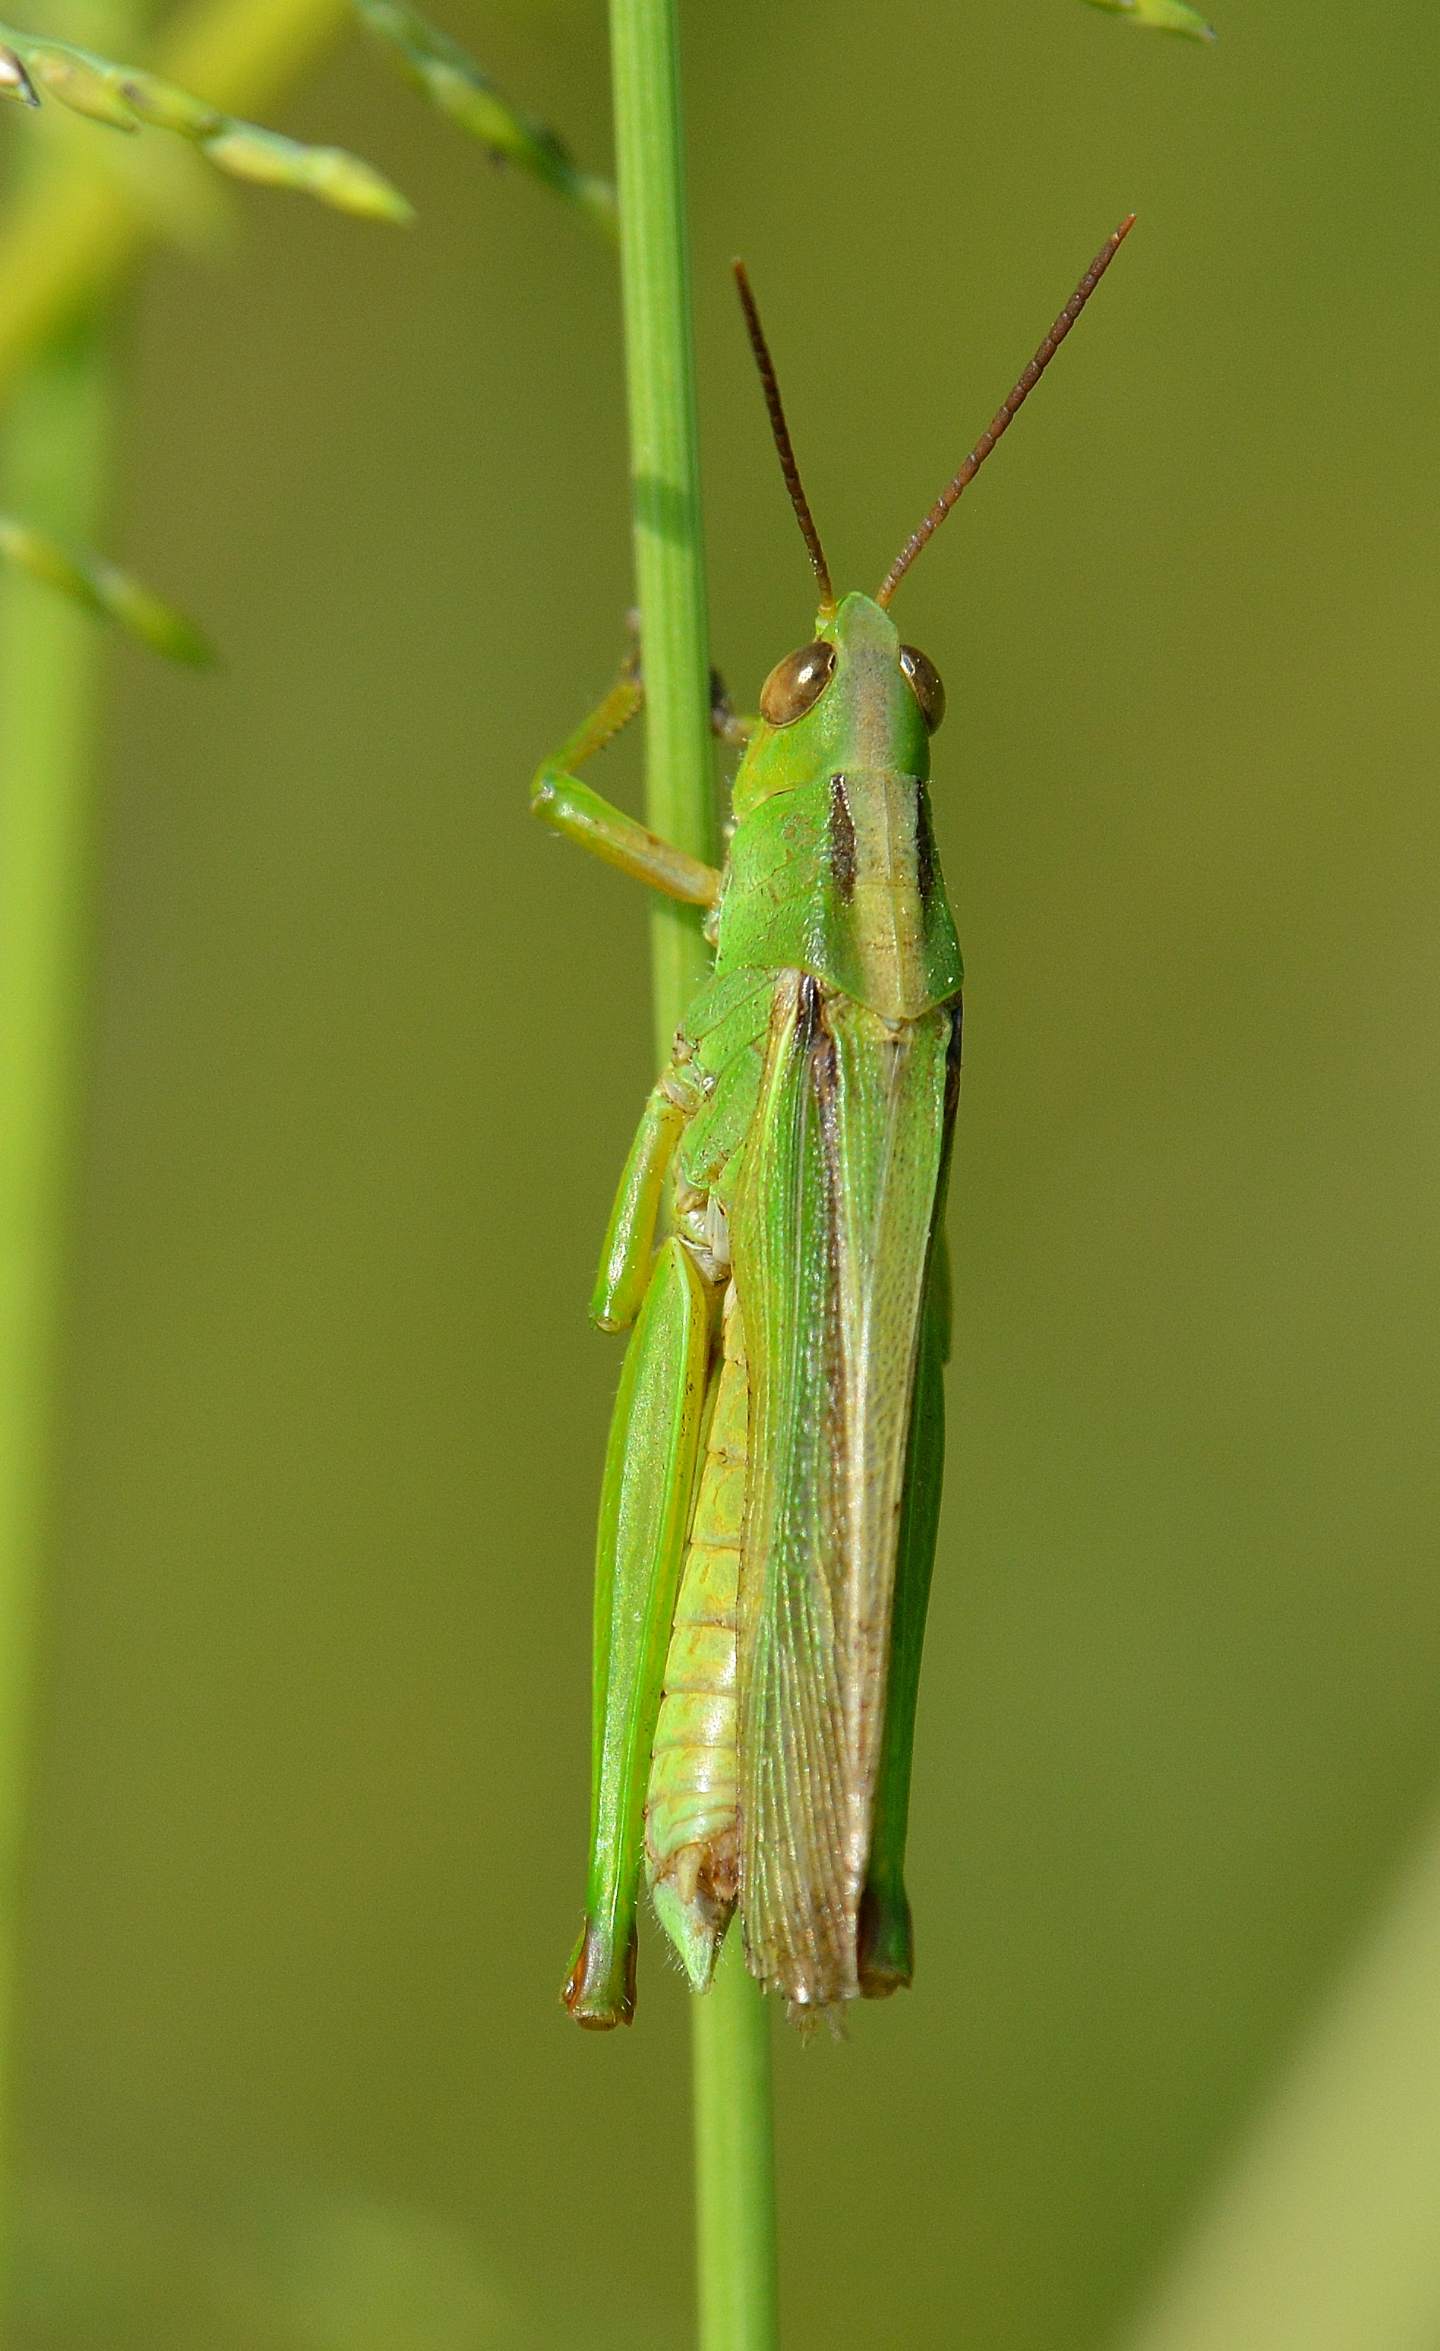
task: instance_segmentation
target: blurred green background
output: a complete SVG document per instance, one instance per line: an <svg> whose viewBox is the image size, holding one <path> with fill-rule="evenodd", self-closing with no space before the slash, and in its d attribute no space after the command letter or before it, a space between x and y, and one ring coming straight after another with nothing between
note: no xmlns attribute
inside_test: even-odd
<svg viewBox="0 0 1440 2351"><path fill-rule="evenodd" d="M1214 51L1145 35L1066 0L1008 8L736 0L688 11L688 95L714 647L741 701L810 624L810 600L725 267L742 250L762 296L810 489L839 576L869 587L993 409L1100 239L1132 204L1141 226L1043 392L903 592L903 626L947 678L935 807L970 978L953 1222L960 1291L951 1459L922 1705L912 1858L921 1968L912 1995L778 2058L786 2341L1069 2351L1123 2343L1356 1960L1440 1804L1437 726L1435 10L1226 4ZM433 119L355 35L278 119L369 155L418 203L406 236L254 192L225 266L157 259L135 312L115 549L219 636L225 674L195 681L120 649L110 655L98 1011L78 1229L27 1928L23 2103L31 2256L25 2351L436 2351L682 2345L690 2331L686 1995L649 1934L633 2033L582 2039L556 2006L584 1865L591 1517L619 1353L584 1321L592 1258L651 1067L640 897L530 825L526 778L612 674L631 577L613 267L582 225ZM442 12L502 83L603 165L609 140L603 11L580 0L467 0ZM1440 2344L1440 2275L1408 2328L1357 2320L1356 2349ZM1319 2341L1284 2310L1231 2349Z"/></svg>

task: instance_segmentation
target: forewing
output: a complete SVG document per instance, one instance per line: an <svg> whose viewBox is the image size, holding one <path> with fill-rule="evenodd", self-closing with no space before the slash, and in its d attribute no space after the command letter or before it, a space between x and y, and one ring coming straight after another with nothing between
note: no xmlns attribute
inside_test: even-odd
<svg viewBox="0 0 1440 2351"><path fill-rule="evenodd" d="M892 1609L922 1299L953 1098L950 1008L896 1026L792 973L778 987L759 1105L747 1152L735 1222L735 1267L750 1345L754 1428L741 1586L742 1913L752 1968L800 2010L823 2009L857 1992L857 1919L867 1870L885 1711Z"/></svg>

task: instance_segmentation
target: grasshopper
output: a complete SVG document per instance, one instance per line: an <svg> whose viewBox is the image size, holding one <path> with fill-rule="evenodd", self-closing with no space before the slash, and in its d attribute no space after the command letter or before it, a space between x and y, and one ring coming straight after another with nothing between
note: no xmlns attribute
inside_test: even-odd
<svg viewBox="0 0 1440 2351"><path fill-rule="evenodd" d="M751 722L716 701L718 730L744 743L722 871L667 844L581 783L575 773L642 705L637 664L535 778L534 808L551 827L675 900L702 908L714 958L645 1107L612 1210L590 1313L604 1331L631 1331L609 1437L597 1536L592 1795L586 1917L562 1998L580 2024L601 2030L632 2019L640 1875L694 1988L708 1988L725 1931L738 1908L749 1970L802 2021L910 1983L914 1940L903 1875L918 1676L941 1492L949 1305L943 1209L959 1078L962 964L934 843L929 802L930 744L946 700L936 667L898 636L889 608L897 586L1026 400L1129 231L1133 215L1107 241L989 427L893 562L876 594L837 596L796 464L773 365L743 266L735 272L780 463L819 589L814 635L769 672Z"/></svg>

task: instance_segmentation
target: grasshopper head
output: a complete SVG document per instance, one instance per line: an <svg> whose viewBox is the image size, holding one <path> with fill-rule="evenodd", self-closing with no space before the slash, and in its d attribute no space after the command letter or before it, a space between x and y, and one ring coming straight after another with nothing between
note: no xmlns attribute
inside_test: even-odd
<svg viewBox="0 0 1440 2351"><path fill-rule="evenodd" d="M822 605L813 639L778 663L765 681L760 698L761 721L734 783L734 808L737 819L764 799L804 784L817 774L883 770L925 780L930 772L929 737L944 715L944 691L934 665L914 648L902 645L893 621L873 598L853 591L827 613Z"/></svg>
<svg viewBox="0 0 1440 2351"><path fill-rule="evenodd" d="M854 592L837 601L824 551L801 481L771 356L743 263L733 265L781 468L820 591L815 637L772 669L761 694L761 721L736 780L734 802L737 819L762 799L797 787L817 774L883 770L924 779L929 775L928 738L944 716L944 693L938 674L925 656L900 643L887 608L905 573L953 508L1033 390L1134 224L1130 214L1104 244L989 426L893 560L874 598Z"/></svg>

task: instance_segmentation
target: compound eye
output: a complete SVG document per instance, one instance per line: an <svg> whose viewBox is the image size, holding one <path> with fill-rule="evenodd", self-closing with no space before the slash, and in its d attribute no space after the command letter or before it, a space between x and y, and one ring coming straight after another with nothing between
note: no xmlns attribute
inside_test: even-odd
<svg viewBox="0 0 1440 2351"><path fill-rule="evenodd" d="M818 639L782 659L769 674L760 692L760 712L771 727L782 728L799 719L813 707L833 674L836 664L835 647Z"/></svg>
<svg viewBox="0 0 1440 2351"><path fill-rule="evenodd" d="M944 686L937 669L926 655L915 648L905 645L900 648L900 663L918 702L928 732L932 734L938 729L945 715L946 699Z"/></svg>

